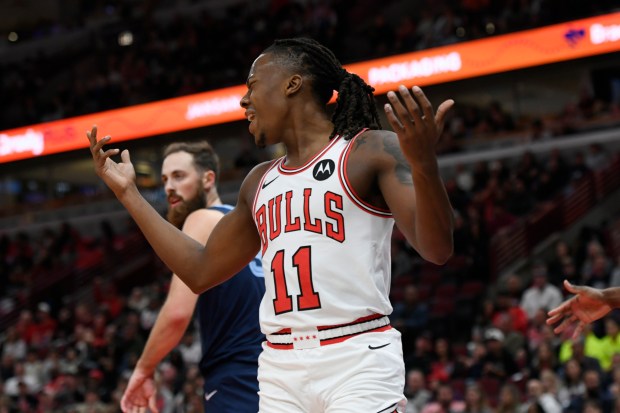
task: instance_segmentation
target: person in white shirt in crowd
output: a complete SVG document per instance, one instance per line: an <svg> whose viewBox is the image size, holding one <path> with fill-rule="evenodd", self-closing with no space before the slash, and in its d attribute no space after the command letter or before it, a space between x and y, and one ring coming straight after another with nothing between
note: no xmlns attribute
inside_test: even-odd
<svg viewBox="0 0 620 413"><path fill-rule="evenodd" d="M548 282L547 275L547 269L545 263L536 263L532 270L532 285L524 291L520 305L527 314L530 320L534 318L539 308L547 311L560 305L563 301L563 297L560 289Z"/></svg>

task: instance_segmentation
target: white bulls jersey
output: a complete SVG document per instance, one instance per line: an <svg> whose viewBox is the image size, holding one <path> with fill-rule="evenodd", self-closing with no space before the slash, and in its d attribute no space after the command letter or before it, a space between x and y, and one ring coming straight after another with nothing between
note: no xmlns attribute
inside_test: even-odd
<svg viewBox="0 0 620 413"><path fill-rule="evenodd" d="M391 237L394 221L390 212L365 204L348 185L345 165L354 140L347 141L340 137L335 137L324 150L302 167L291 169L284 165L285 157L274 161L259 183L253 207L254 218L261 238L266 291L260 307L261 328L265 334L271 334L286 328L302 329L306 327L345 324L360 318L377 314L389 315L392 309L389 299L391 262L390 253Z"/></svg>

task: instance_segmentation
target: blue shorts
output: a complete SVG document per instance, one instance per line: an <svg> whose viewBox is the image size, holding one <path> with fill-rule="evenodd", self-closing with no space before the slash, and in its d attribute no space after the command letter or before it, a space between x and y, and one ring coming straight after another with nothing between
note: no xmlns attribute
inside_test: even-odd
<svg viewBox="0 0 620 413"><path fill-rule="evenodd" d="M205 378L204 391L204 407L205 413L256 413L259 409L259 404L257 372L257 367L241 370L236 369L227 371L225 375L212 376Z"/></svg>

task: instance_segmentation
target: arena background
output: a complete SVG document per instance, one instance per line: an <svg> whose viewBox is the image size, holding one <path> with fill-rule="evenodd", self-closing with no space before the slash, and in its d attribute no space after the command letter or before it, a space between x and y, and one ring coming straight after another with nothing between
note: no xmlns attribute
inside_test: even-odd
<svg viewBox="0 0 620 413"><path fill-rule="evenodd" d="M441 170L456 214L455 256L442 268L423 262L396 230L393 238L392 321L402 332L408 379L409 412L519 412L529 410L606 413L620 410L620 339L616 314L597 324L579 340L554 335L543 321L550 302L534 299L529 290L535 280L544 280L563 294L562 279L601 287L620 284L620 9L615 1L535 0L354 1L350 0L178 1L166 0L0 1L0 412L113 412L166 293L169 275L117 201L94 174L82 126L94 121L104 134L109 127L122 139L114 146L130 149L142 192L161 212L166 208L159 180L162 146L170 141L208 139L222 156L221 192L226 201L234 203L241 179L254 164L281 154L281 148L257 149L226 89L238 93L254 57L276 38L309 35L329 46L346 66L372 78L380 107L389 86L420 84L435 105L450 97L457 101L438 147ZM201 381L191 356L198 344L192 327L183 342L159 368L160 403L163 412L190 412L202 409ZM187 108L186 123L170 120L164 133L155 119L131 123L135 108L155 107L165 120L180 97L198 100Z"/></svg>

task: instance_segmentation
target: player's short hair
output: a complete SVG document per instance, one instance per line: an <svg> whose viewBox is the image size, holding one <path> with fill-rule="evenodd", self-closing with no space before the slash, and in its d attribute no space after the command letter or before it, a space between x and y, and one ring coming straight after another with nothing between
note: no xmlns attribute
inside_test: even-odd
<svg viewBox="0 0 620 413"><path fill-rule="evenodd" d="M216 176L216 182L218 181L220 172L220 164L219 157L210 144L206 141L196 141L194 142L177 142L169 144L164 148L163 153L164 158L174 153L181 152L186 152L192 155L194 166L202 172L212 170Z"/></svg>

